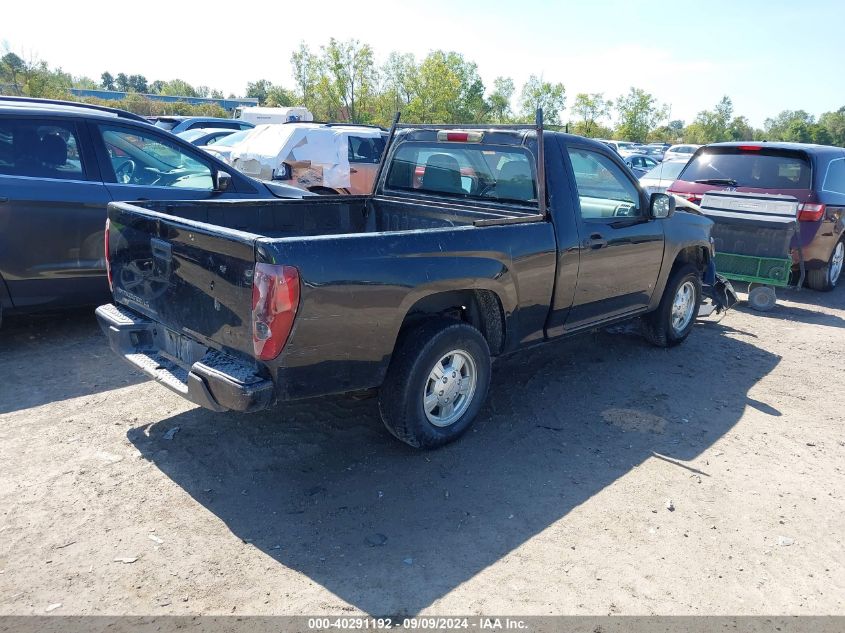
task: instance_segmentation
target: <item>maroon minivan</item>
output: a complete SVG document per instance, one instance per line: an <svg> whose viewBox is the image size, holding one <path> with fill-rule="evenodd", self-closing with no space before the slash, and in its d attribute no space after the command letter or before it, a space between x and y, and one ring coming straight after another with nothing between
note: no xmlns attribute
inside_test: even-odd
<svg viewBox="0 0 845 633"><path fill-rule="evenodd" d="M845 150L839 147L783 142L735 142L706 145L697 151L667 191L697 204L708 191L730 191L786 195L798 201L799 232L792 244L793 258L797 262L797 245L801 244L807 271L807 284L815 290L829 290L836 286L842 274L845 257L845 240L843 236L845 217Z"/></svg>

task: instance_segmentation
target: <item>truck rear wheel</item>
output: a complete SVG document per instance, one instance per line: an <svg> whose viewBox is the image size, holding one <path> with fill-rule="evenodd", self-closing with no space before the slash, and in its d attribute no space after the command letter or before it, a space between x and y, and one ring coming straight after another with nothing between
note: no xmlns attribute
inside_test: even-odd
<svg viewBox="0 0 845 633"><path fill-rule="evenodd" d="M433 319L403 333L393 355L386 379L379 392L379 408L384 425L398 439L414 447L427 449L439 447L455 440L467 430L485 402L491 375L491 358L487 342L477 329L465 323L449 319Z"/></svg>
<svg viewBox="0 0 845 633"><path fill-rule="evenodd" d="M702 297L702 285L699 271L693 265L685 265L680 267L671 274L658 307L655 311L643 317L643 334L648 341L657 347L669 347L680 344L690 333L697 317Z"/></svg>

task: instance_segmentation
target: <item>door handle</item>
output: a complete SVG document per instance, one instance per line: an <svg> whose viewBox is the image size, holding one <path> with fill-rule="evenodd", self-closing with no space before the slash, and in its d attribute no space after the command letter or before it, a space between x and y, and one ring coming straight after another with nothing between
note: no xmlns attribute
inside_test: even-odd
<svg viewBox="0 0 845 633"><path fill-rule="evenodd" d="M602 235L598 233L594 233L590 235L589 239L585 241L585 246L593 250L599 249L607 245L608 243L606 239L604 239Z"/></svg>
<svg viewBox="0 0 845 633"><path fill-rule="evenodd" d="M9 202L9 198L7 197L0 197L0 204L7 203Z"/></svg>

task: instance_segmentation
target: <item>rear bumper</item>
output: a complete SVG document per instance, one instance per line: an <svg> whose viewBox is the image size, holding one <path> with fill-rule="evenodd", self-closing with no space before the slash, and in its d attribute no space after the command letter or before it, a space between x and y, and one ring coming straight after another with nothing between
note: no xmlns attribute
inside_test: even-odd
<svg viewBox="0 0 845 633"><path fill-rule="evenodd" d="M264 409L272 403L274 390L272 381L257 375L255 368L233 357L212 349L196 345L202 355L200 359L190 364L184 363L163 351L162 338L167 330L160 324L115 304L107 304L97 308L96 315L113 351L132 365L163 385L199 406L218 412L230 410L248 412Z"/></svg>

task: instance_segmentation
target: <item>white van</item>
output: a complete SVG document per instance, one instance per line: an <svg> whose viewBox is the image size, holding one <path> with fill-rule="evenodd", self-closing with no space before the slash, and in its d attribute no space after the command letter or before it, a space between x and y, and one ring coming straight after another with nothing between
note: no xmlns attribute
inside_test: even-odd
<svg viewBox="0 0 845 633"><path fill-rule="evenodd" d="M309 122L314 120L313 115L307 108L302 106L288 107L240 107L236 108L234 118L258 125L263 124L297 122Z"/></svg>

